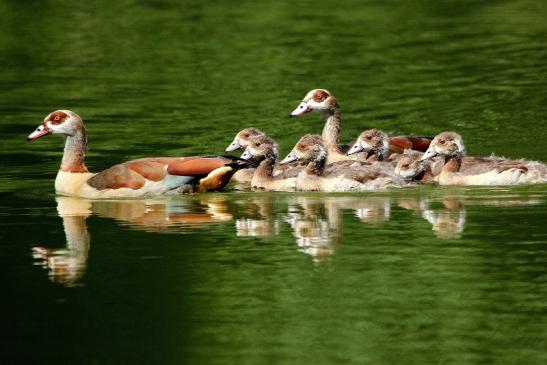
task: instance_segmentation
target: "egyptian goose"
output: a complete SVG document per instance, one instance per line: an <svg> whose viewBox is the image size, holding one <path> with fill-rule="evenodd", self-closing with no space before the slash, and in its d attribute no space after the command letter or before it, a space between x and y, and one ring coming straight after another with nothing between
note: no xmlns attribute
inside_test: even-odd
<svg viewBox="0 0 547 365"><path fill-rule="evenodd" d="M266 134L255 128L245 128L237 133L230 145L225 149L226 153L240 149L244 149L256 139L256 138L266 136ZM280 165L277 161L274 165L272 176L278 178L284 179L285 178L296 177L303 168L303 165L296 164ZM236 172L232 178L233 181L250 183L255 170L254 168L246 168ZM277 144L274 148L278 149Z"/></svg>
<svg viewBox="0 0 547 365"><path fill-rule="evenodd" d="M436 156L440 156L444 158L444 165L441 172L435 179L442 185L511 185L525 183L542 183L547 182L547 166L538 162L522 160L509 160L497 157L464 157L465 150L463 141L460 135L454 132L444 132L437 135L432 141L430 146L421 158L421 161L426 161Z"/></svg>
<svg viewBox="0 0 547 365"><path fill-rule="evenodd" d="M329 156L328 163L339 161L347 160L351 158L344 154L346 148L339 145L339 141L341 130L341 111L336 99L330 92L324 89L315 89L308 92L298 106L290 113L290 117L300 116L309 112L321 112L325 117L325 125L322 134ZM389 139L389 151L393 153L401 153L406 149L412 149L424 151L428 148L430 139L425 137L415 137L397 136Z"/></svg>
<svg viewBox="0 0 547 365"><path fill-rule="evenodd" d="M27 137L28 142L52 134L62 134L65 138L65 147L61 166L55 181L56 192L62 195L75 196L95 199L100 198L141 197L146 196L187 192L200 192L220 190L226 185L235 171L246 166L226 157L202 157L196 156L175 158L163 157L138 159L116 165L99 173L90 173L84 162L87 145L86 133L83 121L77 114L69 110L58 110L48 115L35 131Z"/></svg>
<svg viewBox="0 0 547 365"><path fill-rule="evenodd" d="M326 164L328 153L321 136L315 135L305 135L298 142L286 158L281 163L288 163L297 160L308 163L306 167L297 177L297 189L304 191L317 191L336 192L359 191L368 191L381 189L391 187L398 187L408 185L400 177L388 172L383 169L368 162L347 160Z"/></svg>
<svg viewBox="0 0 547 365"><path fill-rule="evenodd" d="M251 186L256 189L278 191L294 191L296 187L296 177L290 177L286 178L281 176L273 176L274 165L278 156L278 151L277 144L270 138L266 136L261 136L255 138L252 142L248 144L241 158L248 161L260 162L255 171L251 180Z"/></svg>

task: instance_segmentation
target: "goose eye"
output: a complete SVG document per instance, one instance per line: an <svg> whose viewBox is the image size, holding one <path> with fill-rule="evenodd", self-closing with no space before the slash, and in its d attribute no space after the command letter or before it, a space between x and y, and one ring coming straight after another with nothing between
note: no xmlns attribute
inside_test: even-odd
<svg viewBox="0 0 547 365"><path fill-rule="evenodd" d="M323 101L324 100L328 97L327 93L323 91L317 91L313 96L314 101L319 102Z"/></svg>
<svg viewBox="0 0 547 365"><path fill-rule="evenodd" d="M55 121L58 121L60 118L57 114L54 118Z"/></svg>
<svg viewBox="0 0 547 365"><path fill-rule="evenodd" d="M250 137L249 136L248 132L247 134L244 134L245 139L246 138Z"/></svg>
<svg viewBox="0 0 547 365"><path fill-rule="evenodd" d="M444 140L440 140L439 143L443 145L447 142Z"/></svg>
<svg viewBox="0 0 547 365"><path fill-rule="evenodd" d="M262 144L258 142L254 144L256 145L254 146L258 147Z"/></svg>
<svg viewBox="0 0 547 365"><path fill-rule="evenodd" d="M366 138L367 140L371 140L373 138L371 136L367 136Z"/></svg>
<svg viewBox="0 0 547 365"><path fill-rule="evenodd" d="M409 164L403 164L403 166L402 167L406 169L407 168L409 168Z"/></svg>

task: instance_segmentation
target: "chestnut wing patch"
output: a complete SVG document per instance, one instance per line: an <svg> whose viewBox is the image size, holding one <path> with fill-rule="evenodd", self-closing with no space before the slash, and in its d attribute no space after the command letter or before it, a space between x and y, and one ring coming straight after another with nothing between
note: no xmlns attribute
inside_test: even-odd
<svg viewBox="0 0 547 365"><path fill-rule="evenodd" d="M170 161L167 166L167 173L171 175L186 176L203 176L207 175L214 170L225 165L227 163L231 160L220 157L193 157L191 158L186 158L178 160Z"/></svg>
<svg viewBox="0 0 547 365"><path fill-rule="evenodd" d="M98 190L128 188L136 190L144 186L147 181L159 181L165 179L167 175L184 176L206 176L212 171L223 166L231 160L220 157L196 157L195 156L182 158L147 158L135 160L116 165L99 173L87 181L87 184Z"/></svg>
<svg viewBox="0 0 547 365"><path fill-rule="evenodd" d="M390 152L403 153L405 149L410 149L425 152L429 146L431 141L429 138L421 137L414 137L398 136L390 138L389 144L389 148Z"/></svg>

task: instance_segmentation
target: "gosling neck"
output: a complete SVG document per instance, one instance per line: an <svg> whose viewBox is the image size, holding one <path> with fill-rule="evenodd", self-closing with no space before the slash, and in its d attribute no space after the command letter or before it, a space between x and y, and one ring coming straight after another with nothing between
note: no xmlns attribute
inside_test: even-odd
<svg viewBox="0 0 547 365"><path fill-rule="evenodd" d="M309 162L305 169L306 173L310 175L314 175L319 176L323 175L323 173L325 165L327 158L327 154L325 151L321 151L319 155L313 160Z"/></svg>
<svg viewBox="0 0 547 365"><path fill-rule="evenodd" d="M63 157L60 170L65 172L80 173L84 173L89 172L84 161L87 148L87 142L85 130L82 126L81 128L76 129L74 134L65 137L65 144Z"/></svg>
<svg viewBox="0 0 547 365"><path fill-rule="evenodd" d="M341 112L339 106L336 104L334 107L325 112L326 120L322 134L322 137L329 152L342 153L339 146L340 133L341 129Z"/></svg>
<svg viewBox="0 0 547 365"><path fill-rule="evenodd" d="M255 178L264 181L273 179L273 170L276 159L277 156L273 155L267 155L260 163L255 172L254 177Z"/></svg>
<svg viewBox="0 0 547 365"><path fill-rule="evenodd" d="M445 157L445 163L443 167L442 172L447 172L452 173L459 172L462 164L463 155L461 153L457 153L459 154L456 154Z"/></svg>
<svg viewBox="0 0 547 365"><path fill-rule="evenodd" d="M429 182L433 180L434 178L434 176L432 172L430 164L425 164L425 165L422 170L414 179L421 182Z"/></svg>

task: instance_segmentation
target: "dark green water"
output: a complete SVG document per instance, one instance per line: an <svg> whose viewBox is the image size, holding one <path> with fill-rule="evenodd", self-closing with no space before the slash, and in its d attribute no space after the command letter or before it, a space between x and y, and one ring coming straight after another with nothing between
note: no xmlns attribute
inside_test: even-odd
<svg viewBox="0 0 547 365"><path fill-rule="evenodd" d="M94 172L125 160L146 156L221 153L239 129L254 125L277 139L286 154L301 134L322 130L319 115L294 120L286 117L310 88L324 87L336 94L343 111L343 140L350 140L367 127L378 127L391 134L433 135L444 130L457 130L463 137L470 155L495 154L547 161L545 141L547 134L547 4L537 1L349 1L342 4L324 1L229 2L95 1L0 1L0 145L1 247L4 363L206 363L533 364L547 364L547 187L473 188L420 187L401 191L361 195L291 194L233 192L137 201L88 201L54 196L53 183L61 157L62 140L54 136L29 144L24 139L50 111L63 108L74 110L85 119L90 143L87 164ZM31 255L33 247L48 247L55 257L48 262Z"/></svg>

